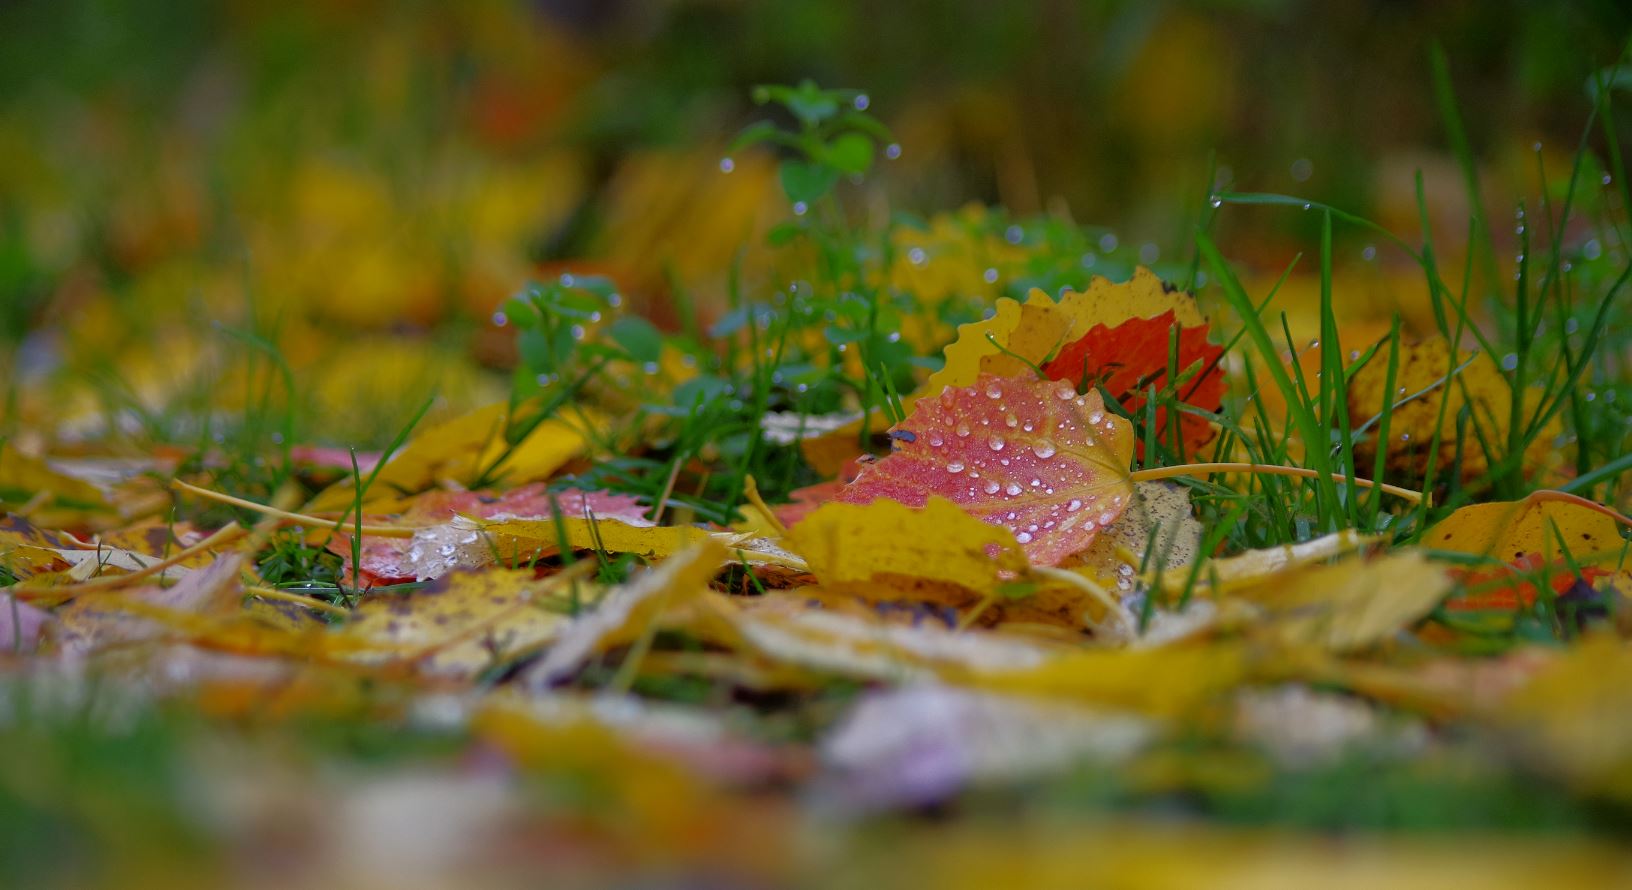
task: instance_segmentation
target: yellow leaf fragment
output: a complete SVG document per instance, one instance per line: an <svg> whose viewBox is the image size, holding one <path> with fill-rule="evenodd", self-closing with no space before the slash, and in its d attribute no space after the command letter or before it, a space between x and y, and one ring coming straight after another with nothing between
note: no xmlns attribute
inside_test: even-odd
<svg viewBox="0 0 1632 890"><path fill-rule="evenodd" d="M903 681L936 678L955 681L977 672L1029 668L1043 663L1055 647L988 632L957 632L930 624L914 626L886 622L882 619L796 606L796 596L775 596L751 609L733 609L725 613L739 641L769 660L836 675L888 681Z"/></svg>
<svg viewBox="0 0 1632 890"><path fill-rule="evenodd" d="M372 593L352 612L349 621L330 638L341 643L343 651L356 651L360 661L412 661L427 674L468 679L496 664L547 643L567 620L562 610L546 608L544 601L551 595L552 579L536 579L532 571L491 568L477 572L453 572L420 589L403 594L391 592Z"/></svg>
<svg viewBox="0 0 1632 890"><path fill-rule="evenodd" d="M1378 539L1361 535L1351 530L1344 530L1296 544L1247 551L1233 556L1209 560L1201 568L1196 578L1196 591L1226 593L1258 584L1290 569L1314 563L1350 552ZM1192 571L1187 568L1167 570L1154 574L1153 584L1169 595L1182 593Z"/></svg>
<svg viewBox="0 0 1632 890"><path fill-rule="evenodd" d="M543 661L527 672L523 682L534 688L548 687L572 675L595 653L632 642L643 634L665 610L683 605L699 597L726 557L724 549L718 542L706 540L670 558L626 583L612 589L589 612L579 615L563 628Z"/></svg>
<svg viewBox="0 0 1632 890"><path fill-rule="evenodd" d="M1307 567L1264 579L1260 584L1235 590L1233 595L1264 607L1268 613L1267 632L1278 641L1289 646L1317 646L1336 652L1349 652L1374 646L1429 614L1449 592L1453 582L1443 565L1429 561L1419 550L1396 551L1368 561L1353 560L1333 565Z"/></svg>

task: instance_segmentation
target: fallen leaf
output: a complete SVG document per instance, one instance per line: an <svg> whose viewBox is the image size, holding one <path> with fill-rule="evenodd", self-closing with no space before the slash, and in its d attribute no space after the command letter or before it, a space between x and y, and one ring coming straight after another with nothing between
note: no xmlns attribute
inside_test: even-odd
<svg viewBox="0 0 1632 890"><path fill-rule="evenodd" d="M53 620L51 613L43 609L17 600L8 594L0 593L0 655L30 653L34 652L42 632Z"/></svg>
<svg viewBox="0 0 1632 890"><path fill-rule="evenodd" d="M55 612L57 620L52 637L56 650L70 656L86 656L112 644L124 644L160 638L167 634L167 628L130 606L147 605L164 611L197 615L235 609L239 573L246 559L244 553L232 553L221 557L207 567L193 572L171 587L145 587L117 593L96 592L80 596Z"/></svg>
<svg viewBox="0 0 1632 890"><path fill-rule="evenodd" d="M21 517L11 514L0 515L0 566L14 578L21 580L62 568L68 565L56 551L70 548L73 542L65 535L40 529Z"/></svg>
<svg viewBox="0 0 1632 890"><path fill-rule="evenodd" d="M825 587L852 591L873 598L904 598L949 601L962 606L994 591L1026 568L1026 559L1010 532L978 519L942 497L932 496L921 508L884 498L863 504L840 502L823 505L791 530L786 543L804 558Z"/></svg>
<svg viewBox="0 0 1632 890"><path fill-rule="evenodd" d="M1034 288L1023 303L1007 297L997 299L992 317L959 326L956 340L946 346L944 367L930 376L923 386L902 400L909 409L920 400L937 398L949 387L970 387L984 374L1003 377L1031 375L1064 345L1083 339L1096 324L1113 327L1132 320L1156 317L1170 312L1183 328L1197 327L1206 323L1191 296L1169 285L1141 266L1127 282L1114 283L1103 277L1093 278L1084 292L1064 292L1058 300ZM800 440L801 450L809 463L824 475L835 475L844 463L861 455L859 419L829 432ZM1164 344L1160 366L1166 367L1166 348ZM885 425L873 418L874 430Z"/></svg>
<svg viewBox="0 0 1632 890"><path fill-rule="evenodd" d="M554 685L575 673L595 653L632 642L648 629L663 611L683 605L702 593L727 555L720 543L705 539L622 585L611 589L590 611L574 618L563 628L544 659L526 672L522 680L529 688L540 689Z"/></svg>
<svg viewBox="0 0 1632 890"><path fill-rule="evenodd" d="M428 675L468 679L523 652L536 650L549 641L567 620L562 610L546 608L543 601L551 585L548 579L538 580L532 571L491 568L477 572L453 572L413 592L369 594L352 612L345 624L330 637L342 643L342 651L356 651L362 661L407 661Z"/></svg>
<svg viewBox="0 0 1632 890"><path fill-rule="evenodd" d="M1584 792L1610 795L1624 802L1632 799L1632 649L1612 635L1600 634L1590 636L1557 657L1495 709L1490 718L1515 738L1538 770L1562 775Z"/></svg>
<svg viewBox="0 0 1632 890"><path fill-rule="evenodd" d="M1632 521L1602 505L1568 493L1542 490L1517 501L1476 504L1462 507L1427 531L1423 539L1424 547L1490 558L1494 566L1461 570L1469 593L1456 597L1447 605L1457 609L1510 609L1535 602L1536 586L1521 575L1540 571L1558 594L1564 592L1582 576L1589 582L1624 567L1628 550L1620 530Z"/></svg>
<svg viewBox="0 0 1632 890"><path fill-rule="evenodd" d="M1326 566L1311 566L1265 578L1257 585L1235 589L1231 595L1267 609L1266 631L1283 645L1316 645L1335 652L1357 651L1381 642L1429 614L1452 588L1452 580L1444 565L1430 561L1417 550L1395 551L1370 560L1353 560Z"/></svg>
<svg viewBox="0 0 1632 890"><path fill-rule="evenodd" d="M1143 423L1146 394L1152 385L1158 390L1175 387L1178 400L1211 413L1220 410L1225 388L1220 362L1224 349L1207 341L1208 325L1180 327L1172 309L1151 318L1132 318L1116 325L1097 324L1080 338L1066 345L1041 369L1050 379L1063 380L1083 391L1099 388L1112 394L1137 421ZM1199 449L1214 437L1214 429L1204 418L1185 413L1178 418L1188 450ZM1167 380L1171 330L1178 328L1177 368L1180 376L1175 380ZM1168 423L1166 406L1157 406L1155 420L1157 433L1166 441Z"/></svg>
<svg viewBox="0 0 1632 890"><path fill-rule="evenodd" d="M1440 337L1400 346L1394 394L1385 394L1388 364L1387 345L1349 379L1347 395L1351 422L1356 429L1374 420L1388 404L1393 404L1385 462L1391 476L1407 481L1423 479L1430 465L1449 471L1459 460L1463 480L1476 480L1490 469L1489 459L1474 430L1479 430L1502 457L1513 418L1511 385L1490 355L1457 352L1454 357L1446 339ZM1525 451L1523 468L1528 477L1558 463L1557 441L1564 429L1556 415L1538 434ZM1372 467L1379 445L1374 435L1358 440L1354 452L1357 466ZM1518 422L1528 422L1540 397L1534 392L1525 393ZM1471 414L1467 435L1458 437L1459 417L1465 407ZM1437 454L1428 453L1437 430L1441 439ZM1458 366L1462 369L1446 381L1446 374Z"/></svg>
<svg viewBox="0 0 1632 890"><path fill-rule="evenodd" d="M1203 526L1195 519L1188 486L1162 481L1137 482L1129 506L1117 520L1102 531L1079 557L1082 566L1090 570L1099 584L1126 594L1133 592L1136 574L1141 566L1159 570L1184 568L1192 564L1199 555Z"/></svg>
<svg viewBox="0 0 1632 890"><path fill-rule="evenodd" d="M447 480L470 486L481 472L494 464L506 449L504 431L512 410L507 403L498 403L426 429L413 437L380 469L365 497L366 505L395 496L423 491ZM517 445L498 473L511 485L546 479L588 445L584 425L597 422L593 416L581 413L571 417L560 416L544 421ZM354 480L345 479L322 491L305 506L308 512L344 510L354 502Z"/></svg>
<svg viewBox="0 0 1632 890"><path fill-rule="evenodd" d="M1240 646L1226 643L1187 644L1183 643L1158 648L1083 650L1055 655L1032 667L971 673L965 682L992 691L1088 703L1167 718L1178 718L1245 679L1247 664Z"/></svg>
<svg viewBox="0 0 1632 890"><path fill-rule="evenodd" d="M9 512L24 511L39 525L56 528L75 527L106 520L115 515L104 493L94 485L53 469L45 460L25 454L9 442L0 443L0 510Z"/></svg>
<svg viewBox="0 0 1632 890"><path fill-rule="evenodd" d="M720 607L739 641L768 659L841 676L891 681L938 678L951 682L964 682L978 672L1035 667L1043 663L1056 648L994 633L959 633L927 623L917 626L891 623L878 616L864 617L805 607L797 596L782 595L754 603L752 608L736 608L713 599L707 602Z"/></svg>
<svg viewBox="0 0 1632 890"><path fill-rule="evenodd" d="M945 366L927 380L923 392L932 397L950 386L971 387L981 375L1011 376L1029 373L1066 345L1083 339L1095 325L1116 326L1133 319L1152 318L1171 312L1182 327L1197 327L1205 323L1191 296L1172 287L1141 266L1126 283L1114 283L1100 276L1093 279L1084 292L1065 292L1057 301L1040 290L1033 290L1024 304L1007 298L998 299L995 314L989 319L960 326L957 340L945 348ZM1164 346L1161 365L1166 366L1166 354Z"/></svg>
<svg viewBox="0 0 1632 890"><path fill-rule="evenodd" d="M970 387L949 387L939 397L919 400L910 416L891 431L897 447L890 455L865 467L859 477L841 493L839 501L855 504L886 498L917 508L934 496L943 497L984 521L1010 530L1034 565L1051 566L1088 547L1102 528L1110 526L1126 507L1134 489L1128 470L1134 437L1127 421L1107 412L1097 392L1079 396L1068 383L1041 380L1029 375L1009 378L982 375Z"/></svg>
<svg viewBox="0 0 1632 890"><path fill-rule="evenodd" d="M1346 529L1308 541L1275 547L1249 550L1232 556L1207 560L1195 575L1195 590L1216 593L1228 593L1268 581L1288 570L1318 562L1356 550L1377 539ZM1168 595L1179 595L1190 581L1192 569L1166 569L1153 574L1152 584Z"/></svg>
<svg viewBox="0 0 1632 890"><path fill-rule="evenodd" d="M1003 782L1049 774L1087 761L1103 767L1127 760L1155 737L1157 727L1147 718L1040 699L1021 698L935 684L924 683L866 694L821 742L820 755L848 803L866 806L920 806L945 800L969 785Z"/></svg>

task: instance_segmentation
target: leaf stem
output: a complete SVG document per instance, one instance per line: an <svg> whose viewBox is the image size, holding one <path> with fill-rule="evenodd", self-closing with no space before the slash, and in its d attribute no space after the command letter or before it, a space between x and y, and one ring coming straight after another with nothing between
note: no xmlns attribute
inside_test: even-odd
<svg viewBox="0 0 1632 890"><path fill-rule="evenodd" d="M281 519L292 524L318 529L337 529L340 522L286 511L233 496L200 487L175 479L171 485L180 490L202 497ZM361 535L404 538L412 537L416 529L412 527L394 526L360 525L356 530Z"/></svg>
<svg viewBox="0 0 1632 890"><path fill-rule="evenodd" d="M1149 468L1131 473L1129 478L1134 482L1149 481L1179 477L1194 476L1223 472L1240 472L1290 476L1314 479L1326 478L1335 483L1350 483L1350 478L1339 474L1326 475L1311 469L1296 467L1235 462L1199 463ZM1415 504L1423 502L1424 496L1422 492L1364 479L1353 479L1352 484L1364 488L1375 487Z"/></svg>

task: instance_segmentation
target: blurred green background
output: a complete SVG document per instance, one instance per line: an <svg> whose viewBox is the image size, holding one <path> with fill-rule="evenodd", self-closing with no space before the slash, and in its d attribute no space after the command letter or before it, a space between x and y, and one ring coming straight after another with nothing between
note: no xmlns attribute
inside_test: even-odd
<svg viewBox="0 0 1632 890"><path fill-rule="evenodd" d="M150 2L11 0L0 6L0 320L14 380L62 373L106 383L80 410L89 418L112 389L139 403L198 370L182 322L277 323L277 340L298 372L321 364L318 387L378 388L382 418L398 416L424 379L475 399L491 382L470 365L504 365L506 346L482 329L492 309L529 277L566 264L607 272L661 322L676 285L717 307L733 257L785 213L768 156L741 157L731 177L718 172L723 148L742 126L766 113L749 101L752 84L801 80L865 89L903 151L852 192L849 206L877 220L900 210L926 217L974 202L1105 228L1129 255L1159 265L1191 256L1190 230L1214 188L1288 193L1335 203L1416 240L1415 173L1422 171L1437 232L1452 243L1465 235L1469 208L1431 89L1430 46L1443 45L1494 219L1542 188L1537 163L1562 182L1589 111L1588 77L1617 60L1632 29L1632 7L1620 2L1034 2L502 2ZM1270 275L1312 242L1319 221L1282 210L1233 208L1214 229L1231 258ZM1339 262L1391 263L1362 232L1339 231ZM28 426L31 408L12 393L7 426Z"/></svg>

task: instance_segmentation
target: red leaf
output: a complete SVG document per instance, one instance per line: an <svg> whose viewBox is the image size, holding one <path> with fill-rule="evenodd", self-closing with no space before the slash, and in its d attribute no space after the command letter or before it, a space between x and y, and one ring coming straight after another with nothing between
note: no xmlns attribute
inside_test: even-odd
<svg viewBox="0 0 1632 890"><path fill-rule="evenodd" d="M1099 529L1115 521L1131 498L1132 483L1127 472L1134 442L1129 422L1106 411L1098 392L1079 396L1069 384L1030 377L999 377L982 374L973 387L946 387L938 397L919 399L911 416L892 430L896 449L887 457L864 468L857 480L844 488L836 500L863 504L882 497L920 508L933 495L945 497L984 521L1010 529L1034 565L1054 565L1089 546Z"/></svg>
<svg viewBox="0 0 1632 890"><path fill-rule="evenodd" d="M1130 411L1133 417L1140 420L1148 386L1155 385L1158 390L1172 383L1167 378L1171 330L1177 322L1173 310L1151 318L1134 318L1112 327L1097 324L1078 340L1063 347L1042 369L1052 379L1068 381L1076 386L1100 384ZM1181 401L1214 413L1221 407L1225 381L1218 363L1224 349L1207 341L1208 326L1204 324L1179 328L1177 364L1182 382L1177 393ZM1196 449L1210 441L1214 431L1203 418L1183 414L1180 422L1187 448ZM1166 430L1166 408L1157 408L1156 423L1159 432ZM1197 370L1187 378L1183 375L1193 367Z"/></svg>

